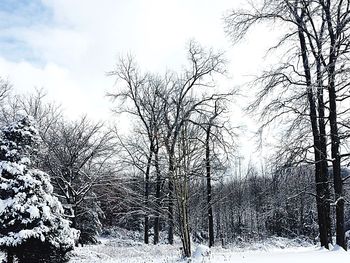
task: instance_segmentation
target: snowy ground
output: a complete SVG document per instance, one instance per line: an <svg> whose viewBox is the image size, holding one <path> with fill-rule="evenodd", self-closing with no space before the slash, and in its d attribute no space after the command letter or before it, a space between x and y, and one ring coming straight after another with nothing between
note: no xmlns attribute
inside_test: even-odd
<svg viewBox="0 0 350 263"><path fill-rule="evenodd" d="M103 241L103 244L76 248L74 253L75 255L70 262L73 263L102 263L120 262L127 263L131 262L135 263L148 262L176 262L180 257L180 253L178 247L166 245L151 245L147 246L140 243L133 246L120 246L119 241L117 245L112 239L108 241Z"/></svg>
<svg viewBox="0 0 350 263"><path fill-rule="evenodd" d="M252 244L242 242L225 248L219 247L215 247L210 250L209 256L200 256L205 253L207 248L201 245L199 250L195 252L191 263L226 263L257 263L314 263L349 262L350 258L350 253L336 247L329 251L310 244L301 240L291 240L280 238L270 238L270 239ZM164 244L156 245L144 245L140 240L138 236L130 236L126 237L125 233L120 236L115 236L101 239L101 244L75 248L71 258L70 263L164 263L182 263L187 262L181 259L180 244L178 239L176 245L172 246ZM199 246L194 245L194 250ZM0 259L4 256L0 254Z"/></svg>
<svg viewBox="0 0 350 263"><path fill-rule="evenodd" d="M209 256L202 257L197 255L191 262L211 262L215 263L228 262L253 263L257 262L262 263L310 263L315 262L319 263L340 262L348 262L350 259L350 252L346 252L340 249L335 248L330 251L319 248L315 246L303 246L295 247L280 239L276 242L259 243L244 248L240 247L236 247L224 248L218 247L211 249ZM75 263L110 263L114 262L131 263L148 263L185 262L180 259L180 253L179 246L159 245L145 245L138 243L123 245L118 239L104 239L100 245L88 246L76 249L70 262Z"/></svg>

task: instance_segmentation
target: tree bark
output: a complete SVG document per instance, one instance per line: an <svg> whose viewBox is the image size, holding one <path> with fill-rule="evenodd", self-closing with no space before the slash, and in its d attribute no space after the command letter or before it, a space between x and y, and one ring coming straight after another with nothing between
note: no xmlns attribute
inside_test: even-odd
<svg viewBox="0 0 350 263"><path fill-rule="evenodd" d="M343 185L341 175L340 155L339 150L339 140L337 122L336 97L336 93L334 85L334 76L330 76L331 80L329 84L329 90L330 112L329 116L331 135L331 151L333 171L334 189L335 193L336 215L336 244L347 250L345 239L344 216L344 206L343 189ZM334 75L333 69L331 69L329 74Z"/></svg>
<svg viewBox="0 0 350 263"><path fill-rule="evenodd" d="M160 219L161 199L161 174L159 164L159 158L158 151L159 153L159 149L158 146L154 153L155 155L155 160L156 180L156 213L154 223L154 244L158 244L159 242L160 223Z"/></svg>
<svg viewBox="0 0 350 263"><path fill-rule="evenodd" d="M347 250L345 239L344 216L344 206L343 189L343 185L341 175L341 169L339 147L340 143L338 134L337 115L337 110L336 99L337 99L334 79L335 69L334 65L336 61L332 59L332 55L330 59L329 74L329 87L328 85L330 111L329 116L331 136L331 151L333 171L334 189L335 193L336 213L336 244Z"/></svg>
<svg viewBox="0 0 350 263"><path fill-rule="evenodd" d="M328 243L332 243L331 223L330 212L330 201L329 178L327 158L327 146L325 116L325 107L323 94L322 71L321 69L320 52L316 60L317 66L317 85L318 90L317 94L318 104L318 120L319 128L320 150L320 175L321 187L322 191L321 196L322 197L320 201L321 202L322 210L324 210L324 223L327 230L327 237ZM319 46L319 53L321 49Z"/></svg>
<svg viewBox="0 0 350 263"><path fill-rule="evenodd" d="M184 257L189 258L191 257L191 249L190 230L189 223L188 208L187 199L186 197L181 200L181 208L180 206L181 212L179 213L181 213L180 217L182 222L179 224L181 224L180 229L181 227L182 237L183 251Z"/></svg>
<svg viewBox="0 0 350 263"><path fill-rule="evenodd" d="M331 151L333 171L334 189L335 193L336 215L336 244L340 246L346 250L347 248L345 240L344 213L343 183L341 176L341 162L339 149L340 141L338 133L337 116L337 96L335 84L335 76L337 57L336 53L337 51L336 44L338 29L333 30L333 24L330 10L331 6L330 0L327 0L325 4L323 1L323 6L325 13L330 42L328 73L328 82L329 104L329 117L331 137Z"/></svg>
<svg viewBox="0 0 350 263"><path fill-rule="evenodd" d="M209 123L207 130L206 131L206 139L205 143L206 149L206 156L205 160L206 164L206 171L207 191L207 206L208 222L209 242L209 247L212 247L214 244L214 232L213 215L211 194L212 196L211 181L211 174L210 153L210 137L211 127Z"/></svg>
<svg viewBox="0 0 350 263"><path fill-rule="evenodd" d="M181 138L179 144L179 149L181 149L182 155L180 158L182 159L182 163L180 164L181 168L178 176L179 176L175 182L175 188L177 196L177 200L179 207L180 228L181 234L181 238L183 246L183 254L185 258L191 258L191 247L190 230L188 208L188 193L189 191L188 186L189 176L188 178L189 165L188 150L188 146L186 140L187 131L185 125L185 129L181 133Z"/></svg>
<svg viewBox="0 0 350 263"><path fill-rule="evenodd" d="M149 154L147 161L147 164L145 174L145 209L148 210L149 202L149 197L150 185L149 180L150 170L153 154L153 147L151 144ZM149 217L148 212L147 210L145 215L144 222L144 242L145 244L149 244Z"/></svg>
<svg viewBox="0 0 350 263"><path fill-rule="evenodd" d="M312 89L312 85L310 67L309 63L307 46L302 26L303 22L302 17L300 17L298 23L299 27L298 32L300 48L302 57L306 83L307 95L308 100L309 104L309 114L311 125L313 137L314 146L315 170L316 194L317 209L318 215L318 220L320 239L321 245L328 249L329 249L329 243L330 241L328 236L329 230L329 222L326 221L329 216L327 209L325 207L323 197L324 199L324 183L322 180L321 152L321 148L320 135L317 118L318 117L314 95Z"/></svg>
<svg viewBox="0 0 350 263"><path fill-rule="evenodd" d="M173 183L174 169L175 169L173 161L174 155L173 153L169 153L169 165L168 192L168 239L168 243L172 245L174 242L174 204L173 199L174 187Z"/></svg>

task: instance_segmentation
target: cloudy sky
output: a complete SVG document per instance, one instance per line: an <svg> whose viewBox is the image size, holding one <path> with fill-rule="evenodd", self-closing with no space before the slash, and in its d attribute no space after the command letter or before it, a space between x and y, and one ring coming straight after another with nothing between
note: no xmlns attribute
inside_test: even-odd
<svg viewBox="0 0 350 263"><path fill-rule="evenodd" d="M262 67L265 52L270 43L268 37L257 29L255 33L234 48L224 33L223 15L230 9L241 7L245 0L138 0L0 0L0 75L10 80L17 92L29 93L36 88L45 88L50 99L56 101L62 105L67 116L74 118L86 113L92 118L105 120L110 118L112 105L105 96L107 91L113 91L115 79L106 76L106 72L113 70L119 56L128 53L133 53L142 69L161 72L167 69L180 68L185 62L186 43L191 39L195 39L203 45L227 51L227 58L231 61L229 65L230 85L235 86L243 83L247 75L256 74L258 69ZM235 118L247 118L240 115Z"/></svg>

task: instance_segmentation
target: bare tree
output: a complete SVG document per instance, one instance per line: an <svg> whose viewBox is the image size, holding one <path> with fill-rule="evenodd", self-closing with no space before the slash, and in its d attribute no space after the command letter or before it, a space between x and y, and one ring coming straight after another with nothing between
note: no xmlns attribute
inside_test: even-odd
<svg viewBox="0 0 350 263"><path fill-rule="evenodd" d="M345 58L348 59L347 52L348 54L350 44L349 40L350 18L350 9L349 2L340 0L338 1L320 0L319 3L324 13L323 19L326 23L328 32L327 36L329 40L328 50L325 57L328 58L328 63L323 60L326 66L327 74L327 86L329 98L329 117L331 137L331 155L332 159L336 210L336 244L346 249L347 249L345 238L344 213L344 207L343 184L341 174L341 165L340 142L338 123L338 109L337 105L339 100L338 96L339 90L339 85L337 82L337 77L341 72L344 65L340 61ZM343 80L339 83L343 86Z"/></svg>
<svg viewBox="0 0 350 263"><path fill-rule="evenodd" d="M0 101L3 102L3 100L7 98L9 96L12 89L12 86L9 81L4 79L0 77Z"/></svg>
<svg viewBox="0 0 350 263"><path fill-rule="evenodd" d="M160 94L165 102L166 100L164 111L164 127L163 138L168 156L169 190L169 194L175 194L182 218L180 226L184 252L185 257L189 257L191 253L191 244L190 244L187 207L188 203L188 175L185 170L182 177L177 177L178 158L176 158L177 148L178 143L186 136L189 122L204 105L219 96L213 92L196 95L201 93L200 87L203 90L214 85L211 77L216 73L222 74L225 70L225 62L221 53L216 53L211 50L207 51L194 42L191 42L188 50L190 66L181 75L171 74L167 76L165 81L167 89L165 94ZM169 196L169 226L168 237L169 243L173 244L173 230L174 220L172 196ZM182 151L182 158L189 158L188 153L188 146L184 142L181 147Z"/></svg>
<svg viewBox="0 0 350 263"><path fill-rule="evenodd" d="M25 114L33 117L35 120L39 129L40 129L39 133L43 141L45 141L45 138L50 129L55 129L55 125L61 121L63 117L61 106L47 100L47 93L42 89L36 89L35 92L28 94L19 94L12 96L7 96L5 103L1 106L0 111L0 116L1 122L6 123L12 123L16 118L18 114Z"/></svg>
<svg viewBox="0 0 350 263"><path fill-rule="evenodd" d="M204 133L202 136L198 133L198 139L200 143L202 143L205 148L205 167L207 212L208 226L209 240L209 247L214 246L214 220L213 216L212 183L212 169L220 170L218 166L213 166L213 162L217 161L219 162L223 162L228 159L231 152L233 152L233 136L234 138L233 128L229 126L229 121L222 116L227 114L225 103L228 101L231 94L226 94L226 96L216 98L211 104L207 104L206 107L201 110L199 120L191 120L192 124L201 128ZM203 140L199 137L203 137Z"/></svg>
<svg viewBox="0 0 350 263"><path fill-rule="evenodd" d="M81 230L81 244L85 243L94 242L94 237L99 227L98 207L95 201L98 198L94 192L94 188L104 183L105 175L110 172L109 165L109 161L113 152L112 136L110 132L103 131L103 125L99 123L95 124L91 123L85 116L81 120L71 123L62 122L57 125L54 130L50 130L45 142L46 146L45 155L42 160L44 169L50 174L57 194L70 214L73 227Z"/></svg>
<svg viewBox="0 0 350 263"><path fill-rule="evenodd" d="M144 173L145 179L144 193L145 199L145 207L149 208L150 184L150 176L153 157L156 156L155 162L157 163L157 156L160 147L155 144L159 144L157 137L159 133L160 125L162 118L161 112L163 101L157 94L162 93L163 85L162 80L157 76L149 74L142 74L138 69L133 59L130 56L120 60L116 71L111 72L110 75L117 76L117 79L123 81L125 88L117 92L118 93L108 94L115 100L119 100L123 106L119 107L119 111L126 112L139 119L142 127L140 133L144 133L148 142L147 162ZM149 242L149 231L150 227L149 220L149 214L146 213L144 221L144 241L147 245ZM158 230L154 242L157 243L159 239L159 232ZM159 188L156 193L160 194Z"/></svg>
<svg viewBox="0 0 350 263"><path fill-rule="evenodd" d="M254 6L252 11L234 11L227 18L228 31L234 39L238 40L243 37L251 25L264 21L271 21L289 25L292 31L286 33L275 48L289 42L289 50L296 52L291 54L302 61L302 69L298 65L298 60L290 60L282 65L277 71L265 74L264 78L269 80L264 90L260 95L256 105L261 103L261 99L272 92L275 87L279 87L281 92L272 103L267 106L265 113L274 108L280 111L270 119L275 119L283 115L293 113L301 118L308 112L313 140L315 171L318 210L321 245L327 247L329 242L331 242L330 235L329 203L330 197L328 185L326 127L325 112L329 106L330 133L335 186L337 208L337 244L345 248L344 238L343 217L343 203L340 170L339 140L337 122L337 93L335 80L337 75L342 73L335 70L337 66L337 58L342 58L348 49L347 41L348 29L348 4L344 1L336 1L332 4L328 1L292 1L283 0L279 1L263 1L261 6ZM289 98L285 96L286 87L299 87L306 87L306 93L292 93ZM298 108L294 103L304 98L308 99L308 107ZM325 101L323 91L327 88L329 101ZM295 38L298 42L298 46L293 46Z"/></svg>

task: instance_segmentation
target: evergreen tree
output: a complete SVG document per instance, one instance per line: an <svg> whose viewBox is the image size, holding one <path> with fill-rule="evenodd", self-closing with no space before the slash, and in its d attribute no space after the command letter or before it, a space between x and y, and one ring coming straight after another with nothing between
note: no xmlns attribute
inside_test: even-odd
<svg viewBox="0 0 350 263"><path fill-rule="evenodd" d="M56 197L53 196L53 188L50 182L48 175L40 170L34 169L31 161L38 151L38 144L39 140L38 133L30 117L25 117L1 130L0 138L0 249L7 253L7 261L12 262L15 256L19 262L63 262L67 261L67 252L74 248L74 241L77 236L77 231L69 227L69 221L63 218L63 209L61 204Z"/></svg>

